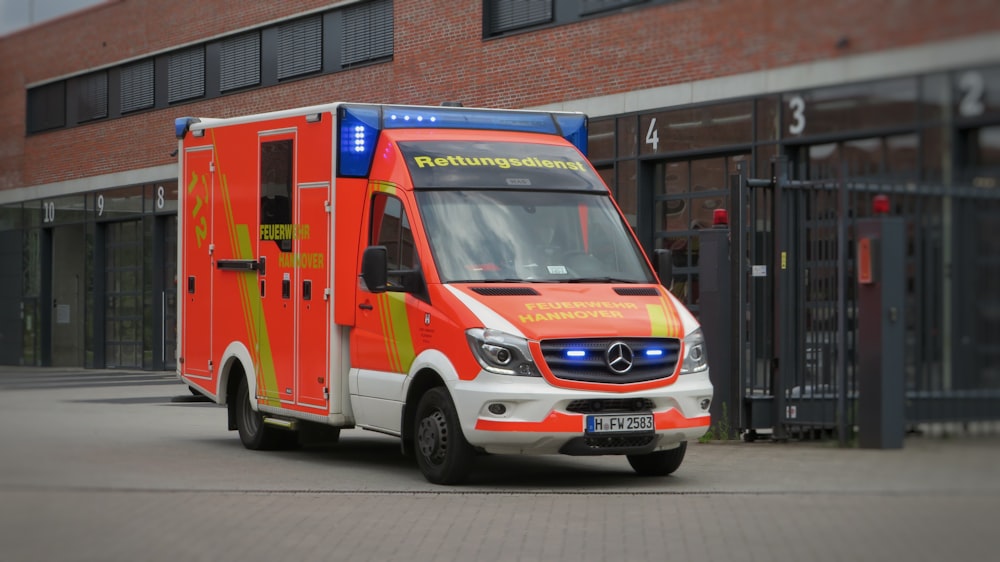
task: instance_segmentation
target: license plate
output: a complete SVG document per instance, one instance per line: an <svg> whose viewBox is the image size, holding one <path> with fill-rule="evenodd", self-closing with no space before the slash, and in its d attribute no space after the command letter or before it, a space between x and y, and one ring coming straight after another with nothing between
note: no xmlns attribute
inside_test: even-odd
<svg viewBox="0 0 1000 562"><path fill-rule="evenodd" d="M651 432L655 431L653 416L650 412L641 414L615 414L587 415L586 420L586 432L594 434Z"/></svg>

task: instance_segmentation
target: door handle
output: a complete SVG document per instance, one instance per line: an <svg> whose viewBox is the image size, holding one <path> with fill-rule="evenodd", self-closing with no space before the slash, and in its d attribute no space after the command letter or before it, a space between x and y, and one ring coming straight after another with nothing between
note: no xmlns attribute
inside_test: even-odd
<svg viewBox="0 0 1000 562"><path fill-rule="evenodd" d="M359 305L359 308L363 310L373 310L374 306L369 303L366 302Z"/></svg>

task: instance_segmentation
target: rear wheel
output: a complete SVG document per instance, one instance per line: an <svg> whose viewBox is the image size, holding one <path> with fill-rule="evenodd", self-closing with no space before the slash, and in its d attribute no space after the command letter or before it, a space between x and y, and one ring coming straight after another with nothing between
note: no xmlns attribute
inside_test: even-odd
<svg viewBox="0 0 1000 562"><path fill-rule="evenodd" d="M627 455L628 461L637 474L644 476L665 476L671 474L677 470L682 463L686 452L686 442L681 442L679 446L671 450L657 451L650 453L638 455Z"/></svg>
<svg viewBox="0 0 1000 562"><path fill-rule="evenodd" d="M256 450L265 450L286 449L297 445L298 441L296 433L268 426L263 421L263 415L258 411L253 410L250 402L248 385L246 380L242 379L237 392L236 403L236 425L242 443L247 449Z"/></svg>
<svg viewBox="0 0 1000 562"><path fill-rule="evenodd" d="M441 387L430 389L421 397L416 412L413 448L416 454L419 467L427 480L437 484L457 484L465 480L470 472L475 454L473 449L464 438L453 402L445 389Z"/></svg>

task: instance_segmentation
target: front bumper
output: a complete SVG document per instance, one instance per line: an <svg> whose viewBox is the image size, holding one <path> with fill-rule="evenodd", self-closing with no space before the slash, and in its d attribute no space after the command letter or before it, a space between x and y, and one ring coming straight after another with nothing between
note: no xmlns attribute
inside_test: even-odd
<svg viewBox="0 0 1000 562"><path fill-rule="evenodd" d="M696 440L705 434L711 424L706 400L711 401L713 391L708 370L696 373L681 376L671 385L631 392L613 393L557 388L550 385L544 379L498 375L484 372L471 381L459 381L450 388L467 442L490 453L598 455L611 454L635 454L675 448L680 442ZM653 433L588 435L584 432L587 413L570 410L571 404L594 400L630 402L640 400L646 405L642 411L653 413L655 429Z"/></svg>

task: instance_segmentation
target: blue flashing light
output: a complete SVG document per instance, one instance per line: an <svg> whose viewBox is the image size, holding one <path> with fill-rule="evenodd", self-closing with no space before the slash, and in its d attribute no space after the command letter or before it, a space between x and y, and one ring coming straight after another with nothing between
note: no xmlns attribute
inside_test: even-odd
<svg viewBox="0 0 1000 562"><path fill-rule="evenodd" d="M645 351L645 355L651 357L659 357L664 355L664 350L662 349L648 349Z"/></svg>
<svg viewBox="0 0 1000 562"><path fill-rule="evenodd" d="M575 350L571 349L564 352L568 358L581 358L586 357L586 350Z"/></svg>
<svg viewBox="0 0 1000 562"><path fill-rule="evenodd" d="M339 173L343 176L356 177L365 177L368 173L373 159L379 132L379 108L367 106L342 106L340 110L340 136L338 150Z"/></svg>
<svg viewBox="0 0 1000 562"><path fill-rule="evenodd" d="M587 118L581 114L556 114L555 118L561 130L562 136L577 147L584 156L587 156L588 148L588 133Z"/></svg>
<svg viewBox="0 0 1000 562"><path fill-rule="evenodd" d="M386 129L395 128L445 128L501 130L558 134L558 130L551 114L540 112L530 112L511 110L493 110L447 107L426 107L384 106L383 125Z"/></svg>
<svg viewBox="0 0 1000 562"><path fill-rule="evenodd" d="M191 124L200 122L199 119L191 117L181 117L175 119L175 137L180 140L184 138L189 129Z"/></svg>

